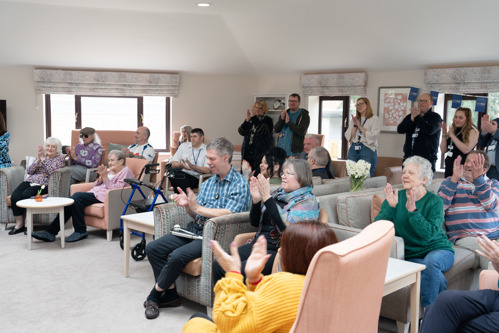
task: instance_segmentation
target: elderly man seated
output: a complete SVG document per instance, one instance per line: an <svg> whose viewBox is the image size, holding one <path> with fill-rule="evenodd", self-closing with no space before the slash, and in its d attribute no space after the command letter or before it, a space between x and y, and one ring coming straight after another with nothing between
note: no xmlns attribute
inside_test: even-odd
<svg viewBox="0 0 499 333"><path fill-rule="evenodd" d="M323 179L327 179L334 178L334 175L330 174L326 167L331 160L328 151L323 147L313 147L308 156L307 160L312 170L312 174L315 178L317 176Z"/></svg>
<svg viewBox="0 0 499 333"><path fill-rule="evenodd" d="M490 166L490 160L485 152L476 150L469 153L464 164L461 166L461 156L454 161L452 176L443 181L438 191L444 202L445 222L449 239L457 245L474 251L479 249L477 237L481 235L486 236L491 239L499 238L499 217L497 211L499 207L499 181L487 178L486 174ZM480 257L480 264L482 269L486 269L488 265L488 258Z"/></svg>

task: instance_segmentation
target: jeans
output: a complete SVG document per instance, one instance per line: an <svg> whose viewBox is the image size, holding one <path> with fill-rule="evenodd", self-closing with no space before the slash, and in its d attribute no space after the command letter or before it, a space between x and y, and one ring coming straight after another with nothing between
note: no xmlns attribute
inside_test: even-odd
<svg viewBox="0 0 499 333"><path fill-rule="evenodd" d="M370 177L374 177L374 173L377 165L377 151L373 151L369 148L368 148L362 143L353 143L350 147L348 152L347 159L356 162L360 160L363 160L371 164L370 171ZM359 151L354 148L359 145L361 148Z"/></svg>
<svg viewBox="0 0 499 333"><path fill-rule="evenodd" d="M433 304L426 309L424 315L421 327L421 333L431 333L435 332L442 333L461 332L465 333L490 332L499 332L499 291L489 290L470 291L448 290L443 292L438 296Z"/></svg>
<svg viewBox="0 0 499 333"><path fill-rule="evenodd" d="M454 253L449 250L435 250L426 254L424 258L419 258L405 259L408 261L425 265L426 269L421 272L421 303L423 307L425 307L433 303L438 294L446 289L447 285L447 281L444 276L444 273L448 271L453 266L454 260Z"/></svg>
<svg viewBox="0 0 499 333"><path fill-rule="evenodd" d="M86 228L84 216L84 208L91 205L95 203L100 203L93 193L85 192L78 192L69 197L75 201L72 205L64 207L64 213L65 223L72 217L73 226L76 232L81 233L86 233ZM60 230L60 219L59 214L51 224L47 230L51 234L57 235Z"/></svg>
<svg viewBox="0 0 499 333"><path fill-rule="evenodd" d="M171 234L166 235L153 241L146 246L146 253L153 270L155 280L160 288L165 289L169 289L181 273L188 262L201 257L202 253L202 240L191 239L175 236ZM191 221L185 229L198 235L203 235L203 228Z"/></svg>

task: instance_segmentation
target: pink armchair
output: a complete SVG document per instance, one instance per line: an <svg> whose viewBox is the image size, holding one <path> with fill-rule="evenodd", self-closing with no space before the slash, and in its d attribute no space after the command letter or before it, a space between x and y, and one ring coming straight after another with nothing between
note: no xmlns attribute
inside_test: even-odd
<svg viewBox="0 0 499 333"><path fill-rule="evenodd" d="M309 267L302 293L296 320L290 332L376 332L377 330L385 278L390 250L394 236L394 230L393 223L386 221L380 221L368 226L355 236L325 248L316 253Z"/></svg>
<svg viewBox="0 0 499 333"><path fill-rule="evenodd" d="M120 228L120 219L127 201L130 196L132 191L132 187L127 187L123 189L108 190L106 194L104 203L97 203L90 206L86 207L84 211L85 215L85 225L95 227L101 229L106 230L107 234L107 240L111 242L113 234L113 230ZM148 160L138 159L126 159L126 166L130 168L136 178L138 177L144 165L148 164ZM85 192L91 189L93 183L80 183L71 186L71 195L77 192ZM143 199L137 191L134 195L134 200ZM134 209L128 209L127 214L135 213ZM147 182L143 175L142 180Z"/></svg>

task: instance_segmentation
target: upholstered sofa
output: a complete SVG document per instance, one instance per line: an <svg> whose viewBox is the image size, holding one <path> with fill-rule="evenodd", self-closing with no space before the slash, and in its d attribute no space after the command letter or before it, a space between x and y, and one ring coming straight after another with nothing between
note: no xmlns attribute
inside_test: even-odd
<svg viewBox="0 0 499 333"><path fill-rule="evenodd" d="M12 167L0 169L0 222L2 230L6 229L8 223L16 223L10 205L10 196L20 183L24 181L25 168L21 166L14 166ZM58 197L65 197L69 196L70 183L71 179L71 171L69 167L64 167L53 172L49 178L48 193L49 196ZM50 223L55 219L56 215L55 213L50 213L48 214L37 214L33 216L33 223Z"/></svg>
<svg viewBox="0 0 499 333"><path fill-rule="evenodd" d="M334 228L339 241L357 234L374 220L384 196L383 188L374 188L352 193L336 193L318 197L321 207L327 211L329 224ZM445 275L448 281L448 289L473 290L478 288L479 260L476 254L471 251L454 245L455 255L455 262L453 266ZM381 316L397 321L399 332L405 332L409 329L410 315L409 288L405 288L383 298L381 310ZM396 236L392 248L391 257L404 260L404 243L402 238ZM436 179L428 186L428 190L436 193L443 179Z"/></svg>

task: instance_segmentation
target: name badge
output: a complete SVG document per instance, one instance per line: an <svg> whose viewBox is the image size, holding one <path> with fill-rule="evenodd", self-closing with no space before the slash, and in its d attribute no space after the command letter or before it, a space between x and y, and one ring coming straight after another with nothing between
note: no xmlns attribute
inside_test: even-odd
<svg viewBox="0 0 499 333"><path fill-rule="evenodd" d="M448 150L452 151L453 149L453 145L449 145L448 148Z"/></svg>
<svg viewBox="0 0 499 333"><path fill-rule="evenodd" d="M446 157L452 157L453 156L453 152L449 151L446 153Z"/></svg>
<svg viewBox="0 0 499 333"><path fill-rule="evenodd" d="M487 146L487 151L495 151L496 149L496 145L494 145L496 144L492 145L488 147Z"/></svg>
<svg viewBox="0 0 499 333"><path fill-rule="evenodd" d="M412 138L417 138L418 137L418 133L414 133L412 136Z"/></svg>
<svg viewBox="0 0 499 333"><path fill-rule="evenodd" d="M361 150L362 147L360 145L356 145L355 148L355 150Z"/></svg>

